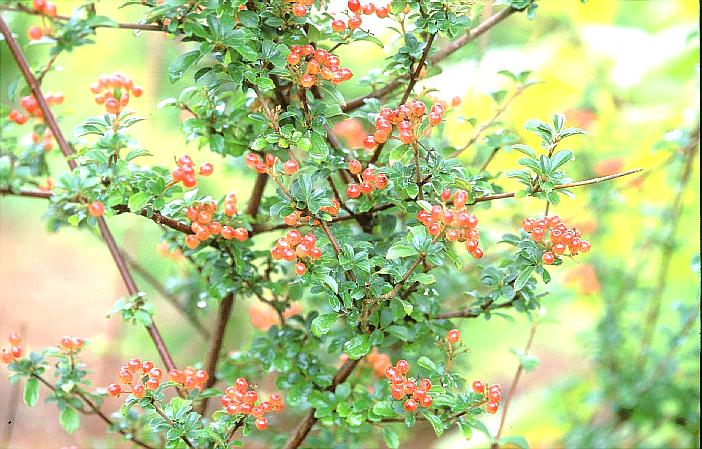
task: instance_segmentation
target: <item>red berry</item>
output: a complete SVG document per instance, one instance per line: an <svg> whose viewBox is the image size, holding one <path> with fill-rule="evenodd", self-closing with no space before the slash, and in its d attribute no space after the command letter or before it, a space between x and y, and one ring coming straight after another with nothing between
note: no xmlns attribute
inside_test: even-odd
<svg viewBox="0 0 702 449"><path fill-rule="evenodd" d="M432 385L432 383L430 379L425 379L427 378L420 380L419 388L427 391L431 389Z"/></svg>
<svg viewBox="0 0 702 449"><path fill-rule="evenodd" d="M428 116L428 119L431 126L435 126L441 123L442 119L442 115L435 112L431 112Z"/></svg>
<svg viewBox="0 0 702 449"><path fill-rule="evenodd" d="M299 169L299 165L298 164L294 159L289 159L284 165L284 172L288 175L292 175L296 173Z"/></svg>
<svg viewBox="0 0 702 449"><path fill-rule="evenodd" d="M27 32L27 35L30 40L37 40L42 38L43 34L42 28L38 26L34 26L30 27Z"/></svg>
<svg viewBox="0 0 702 449"><path fill-rule="evenodd" d="M395 367L398 373L402 375L408 373L409 369L409 363L405 360L398 360Z"/></svg>
<svg viewBox="0 0 702 449"><path fill-rule="evenodd" d="M16 332L13 332L9 335L8 340L11 345L16 346L21 344L21 339L20 335Z"/></svg>
<svg viewBox="0 0 702 449"><path fill-rule="evenodd" d="M499 403L500 402L502 397L500 391L491 389L488 393L488 397L491 402Z"/></svg>
<svg viewBox="0 0 702 449"><path fill-rule="evenodd" d="M457 343L460 339L461 338L460 331L456 329L453 329L448 332L447 336L447 340L451 343L453 344Z"/></svg>
<svg viewBox="0 0 702 449"><path fill-rule="evenodd" d="M185 237L185 245L190 249L194 249L198 247L200 242L198 236L194 234L190 234Z"/></svg>
<svg viewBox="0 0 702 449"><path fill-rule="evenodd" d="M135 385L133 388L132 394L137 398L143 398L145 395L145 389L144 385L138 384L140 385Z"/></svg>
<svg viewBox="0 0 702 449"><path fill-rule="evenodd" d="M477 380L472 383L472 388L474 392L479 393L483 393L485 390L485 386L483 382Z"/></svg>
<svg viewBox="0 0 702 449"><path fill-rule="evenodd" d="M413 399L409 399L405 401L403 405L404 409L408 412L412 412L416 411L419 405L417 401Z"/></svg>
<svg viewBox="0 0 702 449"><path fill-rule="evenodd" d="M304 263L300 262L295 265L295 271L297 275L303 275L306 273L307 269L306 265Z"/></svg>
<svg viewBox="0 0 702 449"><path fill-rule="evenodd" d="M258 430L265 430L268 426L268 420L264 417L260 417L255 420L255 425Z"/></svg>
<svg viewBox="0 0 702 449"><path fill-rule="evenodd" d="M306 15L307 13L307 8L303 5L299 3L298 3L293 6L293 15L297 17L302 17Z"/></svg>
<svg viewBox="0 0 702 449"><path fill-rule="evenodd" d="M348 27L351 31L360 27L362 23L362 19L360 15L355 15L348 20Z"/></svg>
<svg viewBox="0 0 702 449"><path fill-rule="evenodd" d="M151 378L155 378L159 380L161 380L161 379L163 375L163 371L160 369L156 367L154 368L152 368L148 373L148 374Z"/></svg>
<svg viewBox="0 0 702 449"><path fill-rule="evenodd" d="M362 7L362 11L364 15L371 15L375 12L376 8L374 4L372 3L368 3Z"/></svg>
<svg viewBox="0 0 702 449"><path fill-rule="evenodd" d="M494 402L488 402L486 405L486 409L487 413L494 414L496 413L499 407L499 404Z"/></svg>
<svg viewBox="0 0 702 449"><path fill-rule="evenodd" d="M137 358L133 358L128 361L127 366L129 370L135 373L139 371L141 368L141 361Z"/></svg>
<svg viewBox="0 0 702 449"><path fill-rule="evenodd" d="M235 229L234 228L233 236L236 240L243 241L245 241L248 237L248 231L244 228L240 227Z"/></svg>
<svg viewBox="0 0 702 449"><path fill-rule="evenodd" d="M349 161L348 166L349 171L353 174L357 175L357 174L361 173L362 169L362 165L359 161L354 159L354 160Z"/></svg>
<svg viewBox="0 0 702 449"><path fill-rule="evenodd" d="M98 217L103 215L104 213L104 206L102 202L98 201L94 201L89 204L88 209L89 214L94 217Z"/></svg>
<svg viewBox="0 0 702 449"><path fill-rule="evenodd" d="M386 7L378 7L375 12L377 17L379 18L383 18L387 17L389 13L389 9Z"/></svg>
<svg viewBox="0 0 702 449"><path fill-rule="evenodd" d="M120 396L121 392L121 386L117 384L110 384L107 388L107 392L111 397L116 398Z"/></svg>
<svg viewBox="0 0 702 449"><path fill-rule="evenodd" d="M147 374L154 366L153 362L149 361L144 361L142 364L142 372L143 374Z"/></svg>
<svg viewBox="0 0 702 449"><path fill-rule="evenodd" d="M145 385L147 389L151 390L155 390L159 387L160 381L159 379L155 378L150 378L150 379L146 381Z"/></svg>
<svg viewBox="0 0 702 449"><path fill-rule="evenodd" d="M199 170L199 174L206 177L207 176L211 175L213 172L213 165L209 163L205 163L200 166Z"/></svg>
<svg viewBox="0 0 702 449"><path fill-rule="evenodd" d="M348 9L355 13L361 10L361 5L360 0L349 0L348 3Z"/></svg>
<svg viewBox="0 0 702 449"><path fill-rule="evenodd" d="M14 359L14 358L11 353L4 348L3 347L0 351L0 359L3 363L7 364L11 363Z"/></svg>
<svg viewBox="0 0 702 449"><path fill-rule="evenodd" d="M421 406L426 408L431 406L433 402L433 400L430 395L429 397L428 395L420 399L420 404Z"/></svg>
<svg viewBox="0 0 702 449"><path fill-rule="evenodd" d="M243 393L247 391L249 385L247 380L244 378L238 378L235 382L235 387L236 391Z"/></svg>
<svg viewBox="0 0 702 449"><path fill-rule="evenodd" d="M346 28L346 25L343 20L337 19L332 22L332 30L339 33L343 32Z"/></svg>
<svg viewBox="0 0 702 449"><path fill-rule="evenodd" d="M351 199L358 198L361 194L361 188L358 184L352 183L348 185L347 190L347 194Z"/></svg>
<svg viewBox="0 0 702 449"><path fill-rule="evenodd" d="M547 251L545 252L544 252L542 256L542 260L545 265L549 265L553 264L555 260L555 256L553 252Z"/></svg>

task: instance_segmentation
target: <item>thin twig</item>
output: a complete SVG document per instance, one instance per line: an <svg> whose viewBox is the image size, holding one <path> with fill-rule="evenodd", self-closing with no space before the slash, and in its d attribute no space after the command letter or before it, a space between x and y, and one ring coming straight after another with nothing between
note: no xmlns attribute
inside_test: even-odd
<svg viewBox="0 0 702 449"><path fill-rule="evenodd" d="M511 384L507 398L504 405L499 427L494 440L491 445L491 449L499 449L499 441L503 432L507 414L510 406L515 395L519 380L524 370L522 363L520 362ZM533 321L527 343L524 350L524 356L528 355L535 335L537 323Z"/></svg>
<svg viewBox="0 0 702 449"><path fill-rule="evenodd" d="M113 25L103 24L92 25L92 28L114 28L147 31L160 31L167 32L167 29L160 25L155 25L132 23L117 23ZM0 5L0 11L19 12L32 15L37 15L47 17L43 13L36 11L25 6L18 2L15 6L9 5ZM62 21L66 21L70 20L70 17L61 15L57 15L52 19Z"/></svg>
<svg viewBox="0 0 702 449"><path fill-rule="evenodd" d="M450 157L457 157L464 151L476 142L485 131L495 124L497 120L506 110L510 103L524 91L524 88L520 86L515 91L498 109L490 120L482 124L468 141L462 148L458 149L451 154ZM492 154L484 164L480 171L481 173L486 169L489 162L495 154Z"/></svg>
<svg viewBox="0 0 702 449"><path fill-rule="evenodd" d="M462 47L466 45L505 19L518 10L509 7L493 15L474 28L470 30L464 35L451 42L444 47L438 50L433 56L428 58L430 63L435 64L446 58ZM388 95L400 87L408 75L395 78L383 87L363 96L348 101L342 108L342 112L350 112L363 106L366 100L374 98L382 98Z"/></svg>
<svg viewBox="0 0 702 449"><path fill-rule="evenodd" d="M190 313L177 297L171 294L162 283L161 283L144 267L126 252L122 251L124 256L129 264L133 271L146 281L152 288L170 304L189 322L202 337L208 340L210 333L200 321L197 317Z"/></svg>
<svg viewBox="0 0 702 449"><path fill-rule="evenodd" d="M699 145L700 131L699 127L690 135L690 141L681 152L685 158L685 163L680 174L677 192L667 215L668 230L661 256L660 269L656 284L649 302L641 344L641 350L637 359L638 365L643 365L658 321L663 297L667 284L669 269L675 246L674 241L683 207L683 196L693 170Z"/></svg>
<svg viewBox="0 0 702 449"><path fill-rule="evenodd" d="M26 59L10 30L0 15L0 29L6 41L11 53L33 94L43 114L45 122L51 131L70 169L74 169L78 166L72 156L72 151L57 123L52 111L49 107L37 81L30 69ZM127 289L130 295L136 295L139 291L126 263L106 223L104 217L97 217L98 226ZM161 358L168 369L174 369L175 365L169 352L166 347L154 322L146 326L147 330L153 341Z"/></svg>
<svg viewBox="0 0 702 449"><path fill-rule="evenodd" d="M91 411L91 413L89 413L84 409L75 409L84 414L92 414L97 416L110 428L116 428L118 433L124 436L129 441L145 449L157 449L137 439L133 434L115 426L114 422L101 411L97 405L79 390L74 390L73 393L80 398ZM56 391L56 387L39 374L32 373L32 376L38 380L54 393Z"/></svg>

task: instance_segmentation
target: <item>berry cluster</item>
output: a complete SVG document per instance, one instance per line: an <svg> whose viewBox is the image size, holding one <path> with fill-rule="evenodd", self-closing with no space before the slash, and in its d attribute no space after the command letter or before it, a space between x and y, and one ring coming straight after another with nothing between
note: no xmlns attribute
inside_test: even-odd
<svg viewBox="0 0 702 449"><path fill-rule="evenodd" d="M176 162L178 166L171 171L172 180L167 187L181 181L186 188L191 188L197 186L197 179L193 161L191 157L187 155L182 155ZM210 176L213 172L213 166L209 163L204 163L199 167L198 174L204 177Z"/></svg>
<svg viewBox="0 0 702 449"><path fill-rule="evenodd" d="M424 117L426 113L426 105L422 102L418 100L410 100L408 103L401 105L395 110L386 107L381 109L378 117L375 122L375 133L366 137L363 144L365 149L371 150L384 143L389 139L392 139L393 127L396 126L398 130L398 139L404 144L411 144L430 131L432 126L436 126L442 121L445 110L444 104L438 103L434 104L427 115L428 127L421 131L421 128L424 123Z"/></svg>
<svg viewBox="0 0 702 449"><path fill-rule="evenodd" d="M113 383L107 386L107 392L112 398L117 398L123 393L131 393L137 398L142 398L146 395L146 390L154 390L158 388L161 382L163 375L163 371L159 368L154 366L153 362L149 361L142 361L137 358L133 358L128 361L126 365L121 366L118 375L119 383ZM121 385L127 385L131 387L130 391L124 390Z"/></svg>
<svg viewBox="0 0 702 449"><path fill-rule="evenodd" d="M292 8L292 12L295 17L302 17L306 16L308 12L307 7L313 5L314 0L294 0L294 4Z"/></svg>
<svg viewBox="0 0 702 449"><path fill-rule="evenodd" d="M142 88L134 85L133 81L129 78L119 73L111 75L103 75L99 77L97 82L91 85L91 90L95 95L95 102L100 105L104 104L108 113L117 115L129 102L130 98L130 94L136 97L140 97L143 92Z"/></svg>
<svg viewBox="0 0 702 449"><path fill-rule="evenodd" d="M288 226L293 227L305 224L319 225L319 221L310 215L305 215L301 210L296 210L284 217L284 221ZM335 198L331 199L332 204L328 206L324 206L320 207L320 211L325 212L333 216L338 215L341 206L339 200Z"/></svg>
<svg viewBox="0 0 702 449"><path fill-rule="evenodd" d="M530 234L531 239L542 245L545 250L542 256L542 260L545 265L550 265L559 260L558 256L563 255L567 249L572 257L580 253L586 253L591 249L591 245L588 241L581 239L581 232L575 228L569 229L565 223L556 215L539 218L526 218L522 224L522 229L526 232Z"/></svg>
<svg viewBox="0 0 702 449"><path fill-rule="evenodd" d="M299 231L295 230L289 230L285 237L278 239L275 246L270 252L274 260L284 260L289 262L293 262L299 259L317 260L322 257L322 252L320 248L316 246L317 239L314 234L308 233L303 237ZM300 275L306 274L307 269L307 265L300 261L295 264L295 274Z"/></svg>
<svg viewBox="0 0 702 449"><path fill-rule="evenodd" d="M297 45L291 47L291 52L287 58L288 63L297 76L299 84L305 88L310 88L322 80L329 81L335 84L339 84L350 79L353 75L350 69L345 67L339 67L340 63L340 59L335 55L331 54L323 49L316 49L311 45L308 44L303 46Z"/></svg>
<svg viewBox="0 0 702 449"><path fill-rule="evenodd" d="M486 386L483 382L475 380L472 384L472 388L475 393L483 394L484 400L488 402L486 402L486 411L491 414L495 414L499 408L500 402L502 398L502 387L498 384L494 384L489 387L486 392Z"/></svg>
<svg viewBox="0 0 702 449"><path fill-rule="evenodd" d="M418 384L413 378L407 378L406 375L409 371L410 367L409 363L405 360L398 360L395 365L387 368L385 374L386 379L391 383L391 393L393 398L397 400L402 400L408 395L412 396L404 401L403 407L408 412L415 412L419 406L426 407L430 407L433 401L431 396L428 393L432 386L432 382L428 379L421 379Z"/></svg>
<svg viewBox="0 0 702 449"><path fill-rule="evenodd" d="M183 385L185 389L192 390L197 388L201 391L204 391L206 385L209 378L209 375L207 371L202 369L196 369L190 366L189 366L181 370L177 369L173 369L168 372L168 380L172 382L178 383Z"/></svg>
<svg viewBox="0 0 702 449"><path fill-rule="evenodd" d="M55 4L46 0L33 0L33 8L35 12L48 16L53 18L57 16L57 8Z"/></svg>
<svg viewBox="0 0 702 449"><path fill-rule="evenodd" d="M284 404L281 395L276 393L271 394L268 401L263 401L259 402L259 396L255 389L250 388L248 381L243 378L238 378L235 382L234 386L230 386L225 389L225 393L221 398L221 402L226 412L231 415L252 415L255 419L255 425L258 430L265 430L268 426L268 421L264 415L269 412L279 412L284 409Z"/></svg>
<svg viewBox="0 0 702 449"><path fill-rule="evenodd" d="M239 241L244 241L248 239L248 231L242 227L233 228L227 225L223 226L220 222L212 220L218 205L214 202L197 203L187 209L187 216L191 223L191 229L194 234L190 234L185 237L185 245L190 249L196 249L200 243L206 241L212 236L221 235L225 240L229 240L233 238ZM225 207L224 211L226 215L231 216L237 214L236 203L236 197L232 192L225 197Z"/></svg>
<svg viewBox="0 0 702 449"><path fill-rule="evenodd" d="M370 2L362 6L359 0L348 0L348 8L353 14L349 19L347 23L340 19L333 20L331 27L334 32L341 33L347 29L351 32L361 26L362 22L361 14L366 15L371 15L375 13L378 18L387 18L390 12L388 6L376 7L374 3Z"/></svg>
<svg viewBox="0 0 702 449"><path fill-rule="evenodd" d="M382 379L385 375L388 368L392 367L392 363L390 358L387 354L379 352L380 351L375 346L369 355L366 358L367 362L371 365L375 376Z"/></svg>
<svg viewBox="0 0 702 449"><path fill-rule="evenodd" d="M50 129L46 128L42 135L34 131L31 133L32 141L36 146L41 143L43 151L50 151L53 147L53 135Z"/></svg>
<svg viewBox="0 0 702 449"><path fill-rule="evenodd" d="M70 354L74 354L80 351L84 344L84 340L79 337L75 337L65 336L60 339L59 346L65 352Z"/></svg>
<svg viewBox="0 0 702 449"><path fill-rule="evenodd" d="M43 119L43 113L36 98L32 95L28 96L25 96L20 99L20 104L25 111L24 113L16 109L12 109L8 116L8 119L20 125L25 124L30 117L34 117L39 119ZM45 94L45 100L49 106L62 104L65 99L64 93L57 92L59 93L49 93ZM45 133L44 137L45 141L47 137ZM52 136L49 133L49 140ZM36 140L35 143L39 143Z"/></svg>
<svg viewBox="0 0 702 449"><path fill-rule="evenodd" d="M256 170L257 173L266 173L275 176L276 174L276 163L280 160L272 154L265 154L264 156L265 160L255 153L248 153L245 158L245 164L250 168ZM294 159L290 159L283 164L282 170L286 175L293 176L299 169L299 164Z"/></svg>
<svg viewBox="0 0 702 449"><path fill-rule="evenodd" d="M441 197L443 205L436 204L429 210L421 209L417 214L417 218L427 229L430 235L434 236L438 236L444 233L448 241L454 241L465 242L466 248L474 258L478 259L483 256L483 252L479 245L479 232L477 228L478 220L475 215L467 212L466 207L466 203L468 199L468 194L463 190L459 190L454 194L447 189L442 192ZM453 208L446 204L453 197Z"/></svg>
<svg viewBox="0 0 702 449"><path fill-rule="evenodd" d="M23 349L21 343L21 339L18 333L14 332L9 335L8 341L10 345L10 350L3 348L0 351L0 358L4 364L8 364L21 357L23 352Z"/></svg>
<svg viewBox="0 0 702 449"><path fill-rule="evenodd" d="M351 160L348 165L348 169L353 174L357 176L360 172L361 178L360 184L354 183L349 183L347 187L347 193L348 197L353 199L358 198L361 194L370 195L372 191L376 189L381 190L387 187L389 182L387 177L383 174L375 174L375 169L370 167L363 170L360 162L356 160Z"/></svg>

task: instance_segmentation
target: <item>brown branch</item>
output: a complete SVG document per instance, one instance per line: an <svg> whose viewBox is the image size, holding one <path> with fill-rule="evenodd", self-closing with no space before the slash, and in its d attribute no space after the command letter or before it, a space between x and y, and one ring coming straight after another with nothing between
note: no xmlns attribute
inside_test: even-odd
<svg viewBox="0 0 702 449"><path fill-rule="evenodd" d="M401 105L405 103L408 99L419 77L424 66L436 35L436 33L432 33L429 37L426 42L424 50L421 56L417 66L414 71L410 77L409 82L401 99L399 103Z"/></svg>
<svg viewBox="0 0 702 449"><path fill-rule="evenodd" d="M0 15L0 29L6 41L11 53L33 94L43 114L45 122L51 131L71 171L78 166L72 156L72 151L58 125L52 111L49 107L37 81L30 69L26 59L7 25ZM136 295L139 291L123 257L103 217L97 217L98 226L127 289L130 295ZM153 341L161 358L168 369L174 369L175 365L154 322L150 325L146 326L147 330Z"/></svg>
<svg viewBox="0 0 702 449"><path fill-rule="evenodd" d="M503 431L508 411L512 401L515 395L519 380L524 370L522 363L520 362L511 384L507 398L504 405L499 427L494 441L491 445L491 449L499 449L499 441ZM531 328L527 343L524 350L524 355L528 355L532 345L536 330L536 322L533 322Z"/></svg>
<svg viewBox="0 0 702 449"><path fill-rule="evenodd" d="M87 413L85 409L76 409L83 414L95 414L97 416L106 424L111 428L115 428L114 422L101 411L97 405L80 391L76 389L73 391L85 404L91 411L91 413ZM145 449L157 449L139 440L131 433L117 427L116 430L129 441ZM34 373L31 375L53 392L56 392L56 387L40 375Z"/></svg>
<svg viewBox="0 0 702 449"><path fill-rule="evenodd" d="M466 45L518 10L509 7L493 15L474 28L470 30L464 35L448 44L444 47L438 50L432 57L428 58L430 63L435 64L446 58L462 47ZM342 112L350 112L363 106L366 100L374 98L382 98L390 94L402 85L402 82L409 76L406 75L395 78L383 87L368 94L348 101L342 108Z"/></svg>
<svg viewBox="0 0 702 449"><path fill-rule="evenodd" d="M92 28L114 28L147 31L160 31L167 32L166 28L160 25L155 25L132 23L117 23L113 26L104 24L93 25ZM0 5L0 11L19 12L32 15L36 15L44 17L48 17L44 14L34 10L18 2L15 6L9 5ZM62 15L57 15L51 19L62 21L67 21L71 19L70 17Z"/></svg>
<svg viewBox="0 0 702 449"><path fill-rule="evenodd" d="M257 216L262 198L268 179L268 175L265 173L259 173L256 179L255 183L247 208L247 212L250 216L254 218Z"/></svg>
<svg viewBox="0 0 702 449"><path fill-rule="evenodd" d="M299 423L293 431L293 433L284 446L283 449L297 449L304 441L317 420L314 415L315 413L315 409L311 409ZM347 379L360 361L360 359L356 360L349 359L337 370L332 383L325 391L334 391L336 387Z"/></svg>
<svg viewBox="0 0 702 449"><path fill-rule="evenodd" d="M216 382L215 373L224 339L227 326L232 310L234 299L234 294L230 293L221 300L215 325L215 331L211 336L206 354L205 369L209 375L205 388L211 388ZM205 397L201 401L197 410L201 415L205 412L209 398Z"/></svg>

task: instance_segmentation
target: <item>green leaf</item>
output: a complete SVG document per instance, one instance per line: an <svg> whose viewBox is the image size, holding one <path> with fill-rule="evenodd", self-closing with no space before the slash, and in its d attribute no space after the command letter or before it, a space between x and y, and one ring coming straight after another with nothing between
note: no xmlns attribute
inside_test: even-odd
<svg viewBox="0 0 702 449"><path fill-rule="evenodd" d="M357 335L350 340L349 340L344 344L344 348L349 357L354 360L359 359L367 354L371 350L370 338L368 334L364 334L362 335Z"/></svg>
<svg viewBox="0 0 702 449"><path fill-rule="evenodd" d="M384 441L388 448L392 449L396 449L399 447L400 441L399 435L397 431L391 427L385 426L382 431Z"/></svg>
<svg viewBox="0 0 702 449"><path fill-rule="evenodd" d="M25 386L23 398L24 404L29 407L33 407L37 402L39 398L39 383L37 379L32 377L27 380Z"/></svg>
<svg viewBox="0 0 702 449"><path fill-rule="evenodd" d="M406 257L413 256L419 254L417 250L413 247L403 243L398 242L391 246L388 251L386 257L389 260L397 259L402 257Z"/></svg>
<svg viewBox="0 0 702 449"><path fill-rule="evenodd" d="M372 410L373 413L379 416L389 418L394 417L396 414L389 402L383 401L384 402L379 402L373 405Z"/></svg>
<svg viewBox="0 0 702 449"><path fill-rule="evenodd" d="M457 424L462 434L467 441L471 440L472 436L472 428L469 424L462 421L458 421Z"/></svg>
<svg viewBox="0 0 702 449"><path fill-rule="evenodd" d="M514 286L514 290L517 291L521 290L525 286L529 280L535 268L532 264L522 270L518 275L515 281Z"/></svg>
<svg viewBox="0 0 702 449"><path fill-rule="evenodd" d="M511 436L507 437L500 438L499 444L502 446L507 445L512 445L517 447L521 449L529 449L529 445L527 441L524 437L520 436Z"/></svg>
<svg viewBox="0 0 702 449"><path fill-rule="evenodd" d="M399 325L392 325L387 328L387 332L399 339L406 342L413 338L413 333L407 328L403 326Z"/></svg>
<svg viewBox="0 0 702 449"><path fill-rule="evenodd" d="M66 406L61 412L59 418L60 424L65 431L69 434L75 432L79 428L80 424L80 417L78 412L72 407Z"/></svg>
<svg viewBox="0 0 702 449"><path fill-rule="evenodd" d="M421 367L422 367L432 372L436 373L440 373L440 371L438 367L432 360L425 356L421 356L417 361L417 364Z"/></svg>
<svg viewBox="0 0 702 449"><path fill-rule="evenodd" d="M432 426L437 436L441 436L444 431L444 426L441 418L435 415L428 411L422 410L421 412L422 414Z"/></svg>
<svg viewBox="0 0 702 449"><path fill-rule="evenodd" d="M314 335L318 337L322 336L329 332L331 328L337 320L337 314L331 313L329 314L319 315L312 321L311 326L311 330Z"/></svg>
<svg viewBox="0 0 702 449"><path fill-rule="evenodd" d="M170 83L174 83L180 79L188 69L200 59L202 55L199 50L195 50L183 54L179 56L169 64L168 69Z"/></svg>
<svg viewBox="0 0 702 449"><path fill-rule="evenodd" d="M131 195L128 201L128 206L131 212L139 213L150 199L150 194L146 192L138 192L132 195Z"/></svg>
<svg viewBox="0 0 702 449"><path fill-rule="evenodd" d="M572 152L567 150L563 150L556 153L552 156L550 160L552 165L550 172L552 173L556 171L560 167L566 163L575 158Z"/></svg>

